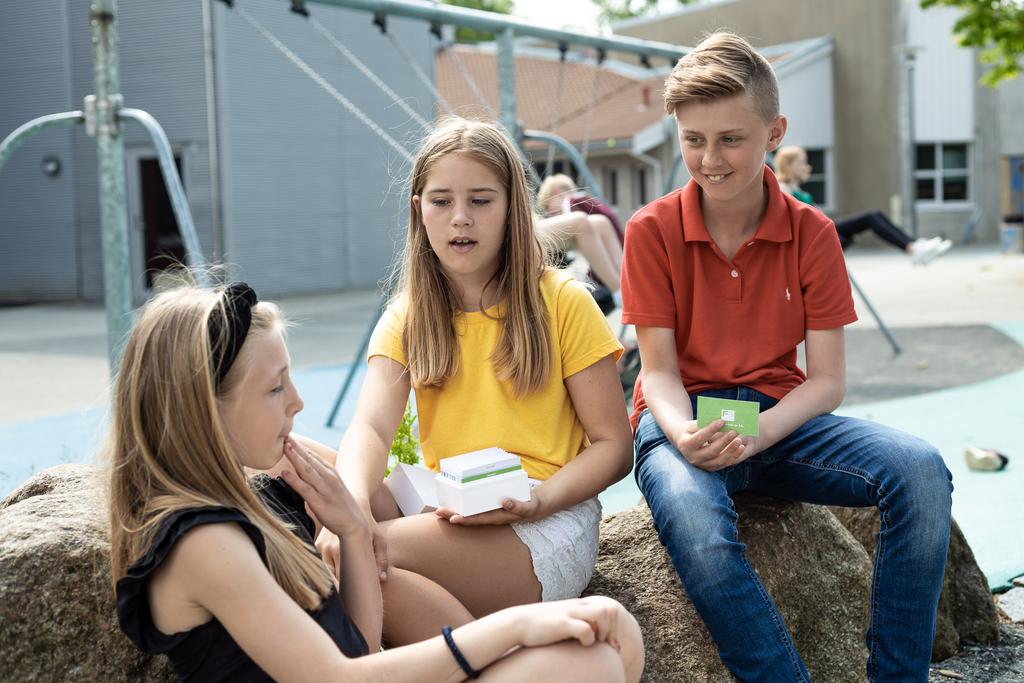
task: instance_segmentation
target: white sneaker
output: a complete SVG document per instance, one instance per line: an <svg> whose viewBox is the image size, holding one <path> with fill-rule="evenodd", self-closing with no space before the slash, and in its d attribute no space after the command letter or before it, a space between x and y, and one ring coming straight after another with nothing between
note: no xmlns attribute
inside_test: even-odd
<svg viewBox="0 0 1024 683"><path fill-rule="evenodd" d="M1004 455L992 449L985 449L972 446L968 446L964 453L967 466L972 470L983 471L1002 471L1007 465L1009 459Z"/></svg>
<svg viewBox="0 0 1024 683"><path fill-rule="evenodd" d="M910 256L914 265L926 265L936 258L944 254L951 249L953 245L952 241L939 237L927 238L919 238L910 244Z"/></svg>

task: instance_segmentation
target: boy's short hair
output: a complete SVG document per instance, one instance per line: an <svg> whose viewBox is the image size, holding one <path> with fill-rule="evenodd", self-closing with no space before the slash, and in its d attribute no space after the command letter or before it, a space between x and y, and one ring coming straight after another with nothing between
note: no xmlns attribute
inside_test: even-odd
<svg viewBox="0 0 1024 683"><path fill-rule="evenodd" d="M678 106L694 102L706 102L716 99L749 93L753 100L756 112L766 121L772 121L779 113L778 83L771 65L745 39L731 32L716 32L703 39L694 49L679 60L666 80L663 93L666 112L673 116Z"/></svg>

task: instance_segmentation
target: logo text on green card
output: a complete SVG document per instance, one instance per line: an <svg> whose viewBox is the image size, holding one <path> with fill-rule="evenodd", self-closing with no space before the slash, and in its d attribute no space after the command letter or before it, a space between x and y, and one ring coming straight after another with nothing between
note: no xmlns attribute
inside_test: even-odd
<svg viewBox="0 0 1024 683"><path fill-rule="evenodd" d="M760 407L759 403L752 401L735 400L698 396L697 407L697 423L699 428L704 427L716 420L721 419L725 421L725 425L718 431L727 431L732 430L741 435L758 436L759 432L759 417Z"/></svg>

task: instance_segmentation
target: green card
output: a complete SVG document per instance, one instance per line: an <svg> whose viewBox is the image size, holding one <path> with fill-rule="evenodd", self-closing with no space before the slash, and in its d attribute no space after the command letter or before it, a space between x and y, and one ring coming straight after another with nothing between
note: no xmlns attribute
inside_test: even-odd
<svg viewBox="0 0 1024 683"><path fill-rule="evenodd" d="M725 425L718 431L726 431L733 430L739 435L759 436L759 418L760 406L758 402L715 398L702 396L698 396L697 407L697 423L699 428L704 427L718 419L725 419Z"/></svg>

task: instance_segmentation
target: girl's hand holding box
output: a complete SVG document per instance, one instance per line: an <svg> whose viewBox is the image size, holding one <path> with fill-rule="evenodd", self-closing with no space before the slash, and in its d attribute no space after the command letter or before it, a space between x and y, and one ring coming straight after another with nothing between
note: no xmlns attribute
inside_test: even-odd
<svg viewBox="0 0 1024 683"><path fill-rule="evenodd" d="M546 516L542 502L540 487L531 490L531 499L527 501L521 501L513 499L504 499L502 508L469 516L462 516L449 509L440 508L435 512L438 516L446 519L452 524L468 526L483 525L504 525L518 522L535 521Z"/></svg>

